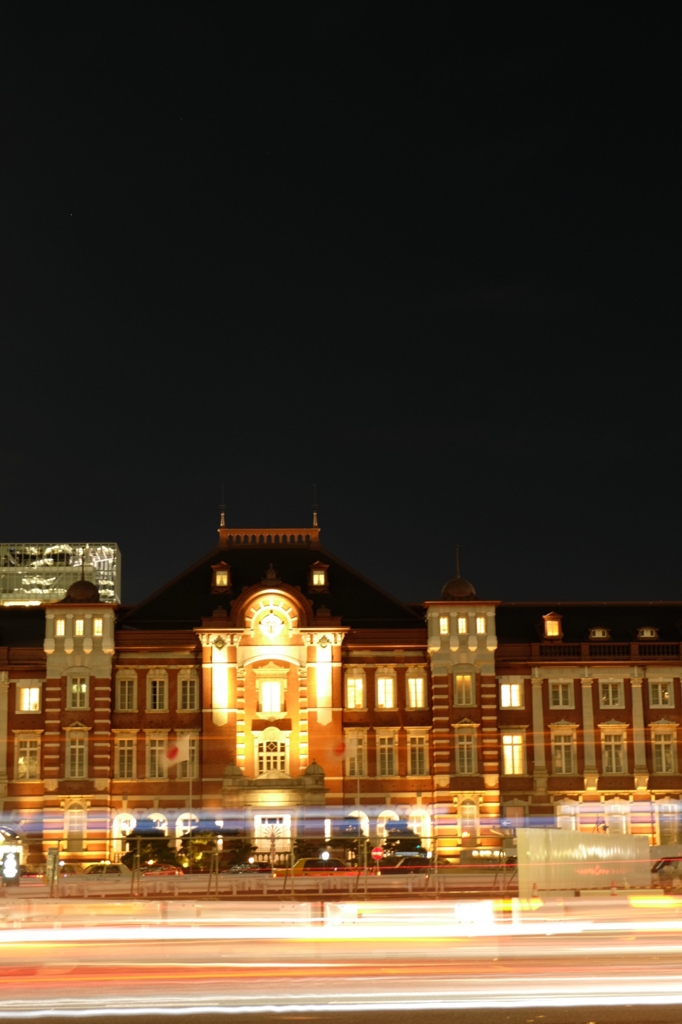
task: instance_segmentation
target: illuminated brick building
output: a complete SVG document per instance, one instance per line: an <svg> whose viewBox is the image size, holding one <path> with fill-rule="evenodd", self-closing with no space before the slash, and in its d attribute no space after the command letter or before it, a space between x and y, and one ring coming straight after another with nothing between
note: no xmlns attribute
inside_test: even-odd
<svg viewBox="0 0 682 1024"><path fill-rule="evenodd" d="M408 606L389 596L321 547L318 529L237 530L221 527L217 549L134 608L102 603L96 587L85 579L72 584L64 601L35 608L0 608L0 803L3 819L33 838L33 851L66 835L72 856L85 860L116 855L133 819L152 818L172 835L185 831L190 813L238 823L257 838L276 826L282 849L305 821L354 815L373 840L381 840L387 820L401 819L449 855L461 847L499 845L501 831L530 820L564 827L647 833L655 843L679 839L682 778L678 770L677 733L680 717L682 604L507 604L478 598L471 584L458 578L445 585L440 600ZM188 738L191 759L168 771L163 757L170 740Z"/></svg>

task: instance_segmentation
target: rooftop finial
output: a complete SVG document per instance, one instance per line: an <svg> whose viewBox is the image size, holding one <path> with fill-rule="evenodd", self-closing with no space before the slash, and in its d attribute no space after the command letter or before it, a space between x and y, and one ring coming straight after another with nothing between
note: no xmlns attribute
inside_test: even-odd
<svg viewBox="0 0 682 1024"><path fill-rule="evenodd" d="M223 528L225 527L225 511L224 488L224 482L221 486L221 493L220 516L220 527Z"/></svg>
<svg viewBox="0 0 682 1024"><path fill-rule="evenodd" d="M460 571L459 550L459 545L456 545L456 579L460 579Z"/></svg>
<svg viewBox="0 0 682 1024"><path fill-rule="evenodd" d="M318 513L317 492L317 488L315 483L313 486L313 527L318 527Z"/></svg>

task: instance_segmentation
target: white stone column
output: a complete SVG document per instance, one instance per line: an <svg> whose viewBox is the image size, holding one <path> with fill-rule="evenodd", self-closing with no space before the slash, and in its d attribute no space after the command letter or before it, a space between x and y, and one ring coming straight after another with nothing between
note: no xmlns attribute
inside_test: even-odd
<svg viewBox="0 0 682 1024"><path fill-rule="evenodd" d="M645 734L645 728L643 707L642 686L643 680L639 678L630 678L631 685L633 716L633 741L635 762L634 766L635 784L635 789L648 789L648 771L646 759Z"/></svg>
<svg viewBox="0 0 682 1024"><path fill-rule="evenodd" d="M7 795L8 780L7 769L8 735L8 706L9 676L7 671L4 670L0 672L0 799Z"/></svg>
<svg viewBox="0 0 682 1024"><path fill-rule="evenodd" d="M583 725L582 729L584 760L584 780L585 788L589 790L597 790L598 774L596 760L594 724L593 697L592 689L593 685L593 679L581 679L582 697L582 707Z"/></svg>
<svg viewBox="0 0 682 1024"><path fill-rule="evenodd" d="M546 766L545 749L545 739L543 701L543 679L532 678L532 717L534 760L534 769L533 773L535 789L539 791L545 791L547 787L547 780L548 774Z"/></svg>

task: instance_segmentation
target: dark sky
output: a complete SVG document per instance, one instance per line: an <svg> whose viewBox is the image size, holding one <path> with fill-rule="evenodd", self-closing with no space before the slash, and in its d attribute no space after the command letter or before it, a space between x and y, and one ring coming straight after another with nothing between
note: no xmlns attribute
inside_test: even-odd
<svg viewBox="0 0 682 1024"><path fill-rule="evenodd" d="M0 349L0 540L117 540L123 552L124 599L137 601L214 546L222 480L231 525L300 525L310 521L312 483L318 484L323 541L332 551L405 600L434 599L453 570L455 542L462 546L462 571L484 596L502 599L680 599L679 119L676 30L661 8L432 4L255 2L238 4L30 4L4 10L0 47Z"/></svg>

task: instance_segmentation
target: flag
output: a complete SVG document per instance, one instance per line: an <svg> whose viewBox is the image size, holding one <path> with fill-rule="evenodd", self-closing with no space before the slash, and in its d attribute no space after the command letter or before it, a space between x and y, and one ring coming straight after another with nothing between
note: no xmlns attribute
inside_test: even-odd
<svg viewBox="0 0 682 1024"><path fill-rule="evenodd" d="M190 756L190 751L189 736L185 735L181 735L168 741L165 751L164 760L166 767L171 767L184 761L188 761Z"/></svg>

